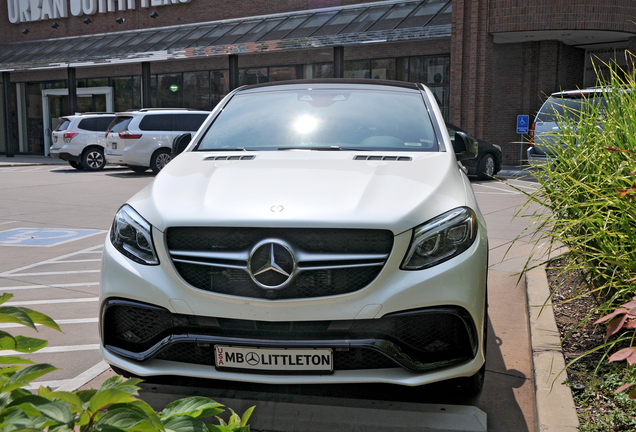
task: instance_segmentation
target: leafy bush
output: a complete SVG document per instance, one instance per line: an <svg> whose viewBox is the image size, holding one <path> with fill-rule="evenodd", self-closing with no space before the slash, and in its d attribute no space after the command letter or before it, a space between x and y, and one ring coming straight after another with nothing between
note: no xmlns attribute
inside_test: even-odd
<svg viewBox="0 0 636 432"><path fill-rule="evenodd" d="M26 390L32 381L56 369L51 364L37 364L25 358L13 355L0 357L0 394L0 430L8 432L16 431L83 432L120 432L124 431L143 432L249 432L248 420L254 408L247 409L242 418L233 412L227 422L217 417L219 425L208 424L201 420L224 413L223 405L205 397L192 397L176 401L168 405L161 413L157 413L145 402L137 398L139 379L124 380L118 376L106 380L100 389L70 392L53 390L47 387L40 387L36 395ZM26 308L2 305L12 298L12 294L3 294L0 298L0 322L16 323L35 329L37 323L60 331L58 325L48 316ZM13 335L0 330L0 350L10 350L22 353L32 353L47 346L48 342L41 339Z"/></svg>
<svg viewBox="0 0 636 432"><path fill-rule="evenodd" d="M538 264L527 264L526 269L548 262L550 254L564 245L570 255L563 274L576 270L583 275L576 296L594 295L599 305L588 314L589 319L597 313L604 315L620 310L624 311L597 322L609 321L607 342L592 351L601 352L612 361L628 360L628 366L636 362L634 330L629 319L635 311L625 308L636 295L636 120L636 81L634 72L623 71L610 64L610 79L600 82L608 106L587 101L581 115L566 115L560 118L555 135L557 144L552 147L554 155L546 166L537 167L532 174L541 187L534 193L525 193L528 200L522 212L528 212L535 232L535 240L541 247L544 260L537 260Z"/></svg>

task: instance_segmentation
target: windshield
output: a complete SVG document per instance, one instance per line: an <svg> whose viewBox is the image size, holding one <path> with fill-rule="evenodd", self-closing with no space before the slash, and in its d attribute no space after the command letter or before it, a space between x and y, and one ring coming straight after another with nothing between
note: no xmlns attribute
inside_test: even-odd
<svg viewBox="0 0 636 432"><path fill-rule="evenodd" d="M342 90L329 89L288 90L238 94L230 101L207 131L198 145L197 150L218 150L243 149L247 150L308 149L341 149L419 151L438 151L434 129L420 93L342 89Z"/></svg>
<svg viewBox="0 0 636 432"><path fill-rule="evenodd" d="M537 115L537 121L546 122L552 122L556 123L560 117L566 117L577 122L583 112L589 112L592 107L600 104L600 108L603 109L606 107L607 103L604 97L600 96L596 97L589 95L586 99L581 95L577 97L557 97L551 96L544 104Z"/></svg>

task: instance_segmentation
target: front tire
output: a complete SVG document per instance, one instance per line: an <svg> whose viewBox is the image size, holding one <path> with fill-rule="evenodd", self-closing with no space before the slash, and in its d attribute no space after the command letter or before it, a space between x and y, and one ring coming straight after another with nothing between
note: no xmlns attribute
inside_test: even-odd
<svg viewBox="0 0 636 432"><path fill-rule="evenodd" d="M106 163L104 155L103 150L98 148L90 148L83 153L82 158L82 164L84 168L88 171L98 171L103 169Z"/></svg>
<svg viewBox="0 0 636 432"><path fill-rule="evenodd" d="M153 155L151 159L151 163L150 167L152 171L156 174L164 168L172 159L170 152L171 151L167 149L163 148L156 151Z"/></svg>
<svg viewBox="0 0 636 432"><path fill-rule="evenodd" d="M496 165L493 156L490 154L485 154L480 160L477 167L477 173L478 179L483 180L491 179L495 174Z"/></svg>

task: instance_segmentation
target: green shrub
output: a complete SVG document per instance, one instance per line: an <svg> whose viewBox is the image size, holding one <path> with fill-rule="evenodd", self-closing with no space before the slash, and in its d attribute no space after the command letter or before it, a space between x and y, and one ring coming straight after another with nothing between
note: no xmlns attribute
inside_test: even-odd
<svg viewBox="0 0 636 432"><path fill-rule="evenodd" d="M626 72L610 64L610 79L600 82L608 106L587 101L581 115L562 116L554 133L558 143L553 146L554 155L546 166L537 167L532 174L540 186L535 193L526 193L528 200L520 214L527 213L531 219L530 227L535 229L534 240L539 245L543 258L527 264L526 269L547 263L551 253L564 246L568 250L569 260L562 273L577 270L582 276L576 296L593 295L599 306L588 315L590 320L596 313L606 315L618 310L636 296L636 82L634 72ZM633 351L620 351L635 345L633 326L627 320L632 312L627 310L606 320L609 324L606 343L593 350L604 353L603 357L618 361L627 359L622 354ZM628 365L634 364L628 358Z"/></svg>
<svg viewBox="0 0 636 432"><path fill-rule="evenodd" d="M100 389L70 392L53 390L47 387L40 387L36 395L25 389L34 380L56 369L51 364L38 364L19 356L0 356L0 413L0 430L8 432L16 431L83 432L121 432L125 431L142 432L249 432L248 420L254 407L247 410L242 418L233 412L227 422L217 417L218 425L206 423L202 420L224 413L222 405L210 399L202 397L192 397L176 401L168 405L161 413L157 413L145 402L137 398L139 379L123 380L119 375L106 380ZM60 331L58 325L48 316L26 308L2 305L12 298L12 294L3 294L0 298L0 323L17 323L36 330L36 323ZM13 335L0 330L0 350L10 350L22 353L31 353L47 346L48 342L41 339Z"/></svg>

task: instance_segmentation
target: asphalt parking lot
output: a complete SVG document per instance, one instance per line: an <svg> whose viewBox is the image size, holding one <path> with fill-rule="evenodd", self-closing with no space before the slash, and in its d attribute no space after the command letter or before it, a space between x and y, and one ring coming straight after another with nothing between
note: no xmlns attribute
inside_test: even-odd
<svg viewBox="0 0 636 432"><path fill-rule="evenodd" d="M331 421L329 430L356 430L389 427L381 420L391 417L420 423L421 429L406 428L402 430L484 430L486 418L488 431L536 431L534 388L524 280L519 281L518 274L530 253L528 245L510 243L525 229L526 219L513 217L524 199L519 191L497 181L474 182L473 187L489 226L490 262L489 284L490 322L487 371L484 391L477 399L467 400L447 385L407 388L384 386L357 386L271 387L188 380L171 380L144 385L142 396L158 406L177 395L206 394L221 400L237 410L255 400L257 407L254 422L275 431L274 415L301 431L300 425L319 424L318 418ZM48 314L60 324L63 333L41 328L38 336L50 340L49 347L30 356L34 361L52 363L58 370L38 380L38 384L71 390L87 386L96 386L113 372L102 362L98 351L97 306L101 249L113 216L121 204L152 180L152 174L138 175L119 167L108 167L102 172L81 172L60 164L14 164L10 166L0 163L0 257L0 289L14 294L11 304L25 306ZM509 182L522 190L533 190L534 182L512 178ZM33 335L31 331L5 324L2 328L14 333ZM433 428L451 418L459 424L451 429ZM309 422L301 423L303 412ZM342 429L342 424L349 424L352 428Z"/></svg>

